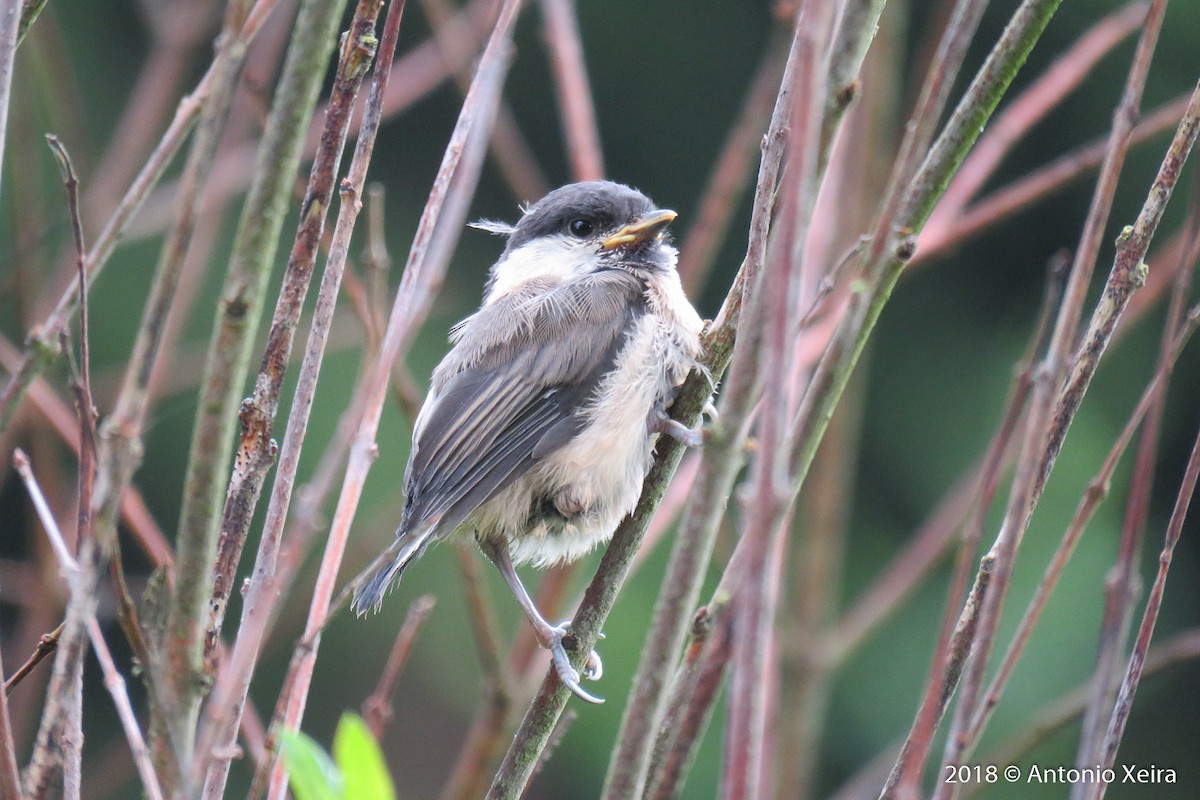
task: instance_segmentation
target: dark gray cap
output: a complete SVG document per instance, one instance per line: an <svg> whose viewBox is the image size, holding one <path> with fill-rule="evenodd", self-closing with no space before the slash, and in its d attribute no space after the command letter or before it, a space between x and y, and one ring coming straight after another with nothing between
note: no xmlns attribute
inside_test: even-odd
<svg viewBox="0 0 1200 800"><path fill-rule="evenodd" d="M590 223L598 235L610 232L657 209L654 203L639 191L625 185L609 181L594 181L570 184L553 190L527 210L510 235L506 253L538 237L555 234L568 235L568 225L575 220L584 220Z"/></svg>

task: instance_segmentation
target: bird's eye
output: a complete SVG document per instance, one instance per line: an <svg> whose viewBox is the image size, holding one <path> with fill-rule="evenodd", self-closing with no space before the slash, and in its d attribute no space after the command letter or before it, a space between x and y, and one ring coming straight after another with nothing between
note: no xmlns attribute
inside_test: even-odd
<svg viewBox="0 0 1200 800"><path fill-rule="evenodd" d="M593 233L594 227L590 221L581 218L577 218L569 221L567 225L567 229L572 236L582 239L588 237Z"/></svg>

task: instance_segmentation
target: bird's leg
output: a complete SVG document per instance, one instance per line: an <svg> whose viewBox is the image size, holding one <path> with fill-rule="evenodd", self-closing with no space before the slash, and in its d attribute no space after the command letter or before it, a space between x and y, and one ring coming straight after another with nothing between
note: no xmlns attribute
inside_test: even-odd
<svg viewBox="0 0 1200 800"><path fill-rule="evenodd" d="M648 430L652 433L666 434L687 446L694 447L702 446L704 442L703 432L700 426L689 428L682 423L670 417L663 409L655 407L651 412L648 422Z"/></svg>
<svg viewBox="0 0 1200 800"><path fill-rule="evenodd" d="M580 675L571 665L563 642L569 627L568 621L554 627L542 616L518 576L512 563L506 545L480 539L479 546L501 573L533 628L539 644L551 652L553 664L560 679L575 695L588 702L603 703L603 699L589 694L579 685ZM602 673L602 662L594 649L589 655L582 675L590 680L599 679Z"/></svg>

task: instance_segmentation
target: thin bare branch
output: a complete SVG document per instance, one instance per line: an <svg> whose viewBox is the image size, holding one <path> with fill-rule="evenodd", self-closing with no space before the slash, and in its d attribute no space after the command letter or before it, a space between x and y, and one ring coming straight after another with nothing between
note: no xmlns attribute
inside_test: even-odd
<svg viewBox="0 0 1200 800"><path fill-rule="evenodd" d="M791 375L794 356L794 331L798 328L802 304L804 251L819 186L821 138L827 91L828 54L834 19L830 3L803 2L798 10L794 81L796 93L789 120L789 156L778 191L781 196L780 222L773 234L762 282L771 289L754 293L748 323L762 328L756 360L764 388L759 417L759 444L741 495L743 532L726 574L738 576L731 583L733 616L728 709L720 796L729 800L752 800L766 794L765 765L772 741L772 724L767 705L775 676L773 633L778 597L778 579L794 494L789 493L791 385L787 380L767 380L767 373Z"/></svg>
<svg viewBox="0 0 1200 800"><path fill-rule="evenodd" d="M7 684L4 680L4 673L2 659L0 657L0 682L5 682L5 690L0 692L0 796L16 798L21 798L21 784L16 759L14 738L7 700Z"/></svg>
<svg viewBox="0 0 1200 800"><path fill-rule="evenodd" d="M1042 578L1022 617L971 726L971 737L977 740L996 706L1013 671L1074 550L1096 510L1107 495L1112 476L1121 458L1139 427L1161 400L1175 360L1195 327L1196 320L1192 319L1185 329L1179 330L1173 324L1166 332L1167 349L1155 373L1104 460L1099 470L1090 482L1058 547L1047 565Z"/></svg>
<svg viewBox="0 0 1200 800"><path fill-rule="evenodd" d="M162 800L163 795L143 737L127 693L124 680L117 670L96 617L94 605L91 614L86 621L87 634L92 644L104 676L104 683L113 699L135 764L147 795L152 800ZM72 585L80 570L80 565L69 551L56 522L33 475L26 456L19 449L14 455L14 462L24 481L37 509L39 517L59 561L60 570Z"/></svg>
<svg viewBox="0 0 1200 800"><path fill-rule="evenodd" d="M1167 526L1157 572L1149 594L1135 643L1119 691L1103 744L1103 765L1108 768L1114 767L1117 751L1123 737L1135 694L1144 671L1148 652L1161 608L1168 573L1200 472L1200 434L1198 434L1188 461L1172 514ZM1108 784L1100 782L1089 786L1091 798L1103 798Z"/></svg>
<svg viewBox="0 0 1200 800"><path fill-rule="evenodd" d="M117 243L126 233L133 218L141 208L171 162L198 118L209 94L215 65L203 76L191 94L182 99L169 126L120 201L89 251L87 259L87 281L89 286L108 261ZM57 355L57 332L63 329L78 300L78 286L73 280L60 297L53 310L45 320L31 330L20 366L11 375L0 396L0 431L6 428L30 383ZM261 28L275 4L275 0L258 0L254 9L247 18L244 31L249 42Z"/></svg>
<svg viewBox="0 0 1200 800"><path fill-rule="evenodd" d="M540 0L544 22L543 42L549 53L554 77L562 129L567 147L572 177L577 181L601 180L605 174L599 130L585 62L581 38L573 0Z"/></svg>
<svg viewBox="0 0 1200 800"><path fill-rule="evenodd" d="M502 98L490 139L490 149L497 165L517 200L521 203L533 202L549 191L548 181L533 151L520 128L510 106ZM475 43L469 31L470 22L462 15L456 15L448 0L421 0L432 30L434 39L445 61L449 64L460 90L464 93L469 90L476 56Z"/></svg>
<svg viewBox="0 0 1200 800"><path fill-rule="evenodd" d="M272 594L264 594L274 575L295 474L340 281L352 223L339 240L341 258L330 260L318 314L314 319L282 454L271 437L293 343L314 267L357 93L376 54L375 25L383 0L360 0L342 45L320 146L312 165L296 231L268 334L266 346L252 397L241 405L242 431L222 517L216 574L226 579L217 583L211 596L207 634L210 644L218 637L230 586L266 476L279 453L281 460L243 609L243 619L255 605L271 602ZM240 685L229 729L213 731L219 749L233 747L253 669L238 674ZM216 761L204 780L205 797L222 796L230 762L223 759ZM303 67L305 101L312 107L321 72L316 61ZM326 26L336 26L340 16L324 10L314 16L313 33L330 34ZM361 177L348 204L354 217L357 213ZM317 55L328 55L329 40L319 45ZM202 612L198 606L190 625L196 625ZM197 646L193 658L201 657L203 650ZM199 770L192 770L192 780L197 780ZM212 562L197 558L198 565ZM204 763L204 753L196 761Z"/></svg>
<svg viewBox="0 0 1200 800"><path fill-rule="evenodd" d="M1188 326L1176 336L1184 321L1191 284L1191 269L1200 232L1200 183L1193 179L1187 224L1183 227L1184 241L1161 340L1155 380L1159 385L1145 418L1135 459L1117 556L1105 582L1104 605L1089 701L1082 725L1076 760L1077 765L1097 764L1102 756L1100 750L1120 679L1120 671L1141 578L1141 549L1150 508L1162 419L1167 394L1165 388L1176 358L1195 322L1194 316L1187 319Z"/></svg>
<svg viewBox="0 0 1200 800"><path fill-rule="evenodd" d="M1146 16L1147 2L1135 2L1117 10L1099 21L997 115L947 187L945 194L922 231L920 244L923 249L927 240L946 238L957 224L959 216L998 167L1011 148L1083 81L1100 60L1141 25Z"/></svg>
<svg viewBox="0 0 1200 800"><path fill-rule="evenodd" d="M300 371L261 541L278 541L282 532L319 374L354 229L382 115L382 99L388 79L404 8L403 1L391 5L380 41L381 50L367 98L367 108L347 177L342 181L340 189L341 202ZM344 552L345 540L331 536L327 541L305 628L305 642L310 644L297 650L284 681L288 690L281 695L271 727L298 730L305 706L319 640ZM367 6L360 2L350 37L372 37L381 2ZM287 788L287 772L270 752L264 765L270 768L269 798L281 797Z"/></svg>
<svg viewBox="0 0 1200 800"><path fill-rule="evenodd" d="M447 196L450 181L456 170L478 176L503 77L507 74L509 43L519 1L509 0L501 13L456 126L418 227L379 356L366 377L364 396L365 408L353 444L329 539L345 541L376 446L375 437L391 371L403 345L422 322L434 292L445 272L447 252L436 262L428 249L438 222L458 228L465 218L469 186L453 198ZM236 710L244 703L246 681L274 612L274 604L247 599L238 640L214 688L206 715L198 761L216 756L211 752L218 735L228 742ZM269 599L280 589L279 572L254 591ZM227 763L213 768L227 773Z"/></svg>
<svg viewBox="0 0 1200 800"><path fill-rule="evenodd" d="M210 656L215 648L215 629L220 623L238 559L226 549L225 560L233 562L214 568L214 554L218 549L218 523L224 497L239 399L242 395L271 267L300 159L301 145L335 44L336 30L344 3L305 1L298 12L288 53L262 137L259 158L239 222L206 357L190 448L178 529L179 551L189 553L187 572L213 596L217 611L205 621L205 653ZM197 592L178 592L178 600L197 597ZM194 607L176 615L181 620L195 613Z"/></svg>
<svg viewBox="0 0 1200 800"><path fill-rule="evenodd" d="M603 796L609 800L636 795L646 783L653 742L665 712L666 690L672 664L683 647L692 613L695 608L729 490L741 464L741 453L749 428L751 412L760 392L756 371L735 356L731 374L722 391L720 401L720 423L704 449L691 503L685 508L654 613L610 764ZM734 353L734 334L739 324L745 287L754 285L764 261L791 111L795 71L801 33L797 20L769 126L763 139L746 255L720 315L704 336L707 365L714 381L720 380ZM738 337L737 351L754 352L753 335ZM621 541L622 525L609 548L610 553ZM651 483L652 473L643 492L644 501ZM640 543L635 535L634 552ZM660 463L664 463L660 441Z"/></svg>
<svg viewBox="0 0 1200 800"><path fill-rule="evenodd" d="M3 177L3 152L6 141L7 128L16 50L18 45L21 23L22 0L0 0L0 177Z"/></svg>
<svg viewBox="0 0 1200 800"><path fill-rule="evenodd" d="M1068 282L1032 405L1026 436L1003 522L990 552L997 557L992 591L986 599L972 658L965 671L962 688L943 757L943 764L961 764L974 745L969 726L982 699L983 682L1010 582L1015 557L1023 535L1069 427L1119 317L1144 271L1142 261L1181 163L1180 141L1172 144L1169 176L1161 173L1130 237L1133 243L1119 243L1116 261L1092 321L1072 363L1064 358L1076 338L1076 328L1104 226L1112 205L1117 172L1128 146L1132 115L1136 114L1165 3L1155 1L1140 38L1121 103L1115 116L1109 149ZM942 783L937 790L942 796L952 788ZM1186 149L1194 140L1194 125Z"/></svg>
<svg viewBox="0 0 1200 800"><path fill-rule="evenodd" d="M80 774L82 734L79 730L83 657L87 639L87 620L95 614L97 577L96 563L97 549L95 537L81 540L77 570L63 569L71 590L66 616L56 653L45 705L29 765L24 774L23 782L26 800L39 800L47 796L56 775L63 775L64 797L78 790L74 778ZM51 521L45 528L57 551L66 556L65 564L73 563L73 558L59 536L54 536L58 529L33 475L26 455L18 449L14 454L14 466L21 475L42 519Z"/></svg>
<svg viewBox="0 0 1200 800"><path fill-rule="evenodd" d="M417 635L435 604L435 598L431 595L423 595L411 604L375 689L363 702L361 709L365 721L376 739L380 739L393 714L391 700L397 681Z"/></svg>

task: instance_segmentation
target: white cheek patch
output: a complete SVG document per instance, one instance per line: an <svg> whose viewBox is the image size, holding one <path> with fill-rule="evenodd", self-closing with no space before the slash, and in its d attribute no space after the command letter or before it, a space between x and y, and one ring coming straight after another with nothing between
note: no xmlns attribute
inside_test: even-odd
<svg viewBox="0 0 1200 800"><path fill-rule="evenodd" d="M591 273L596 266L596 252L593 244L577 241L561 236L545 236L526 243L512 252L494 267L494 281L485 303L490 303L510 293L530 280L536 278L550 278L565 282Z"/></svg>

